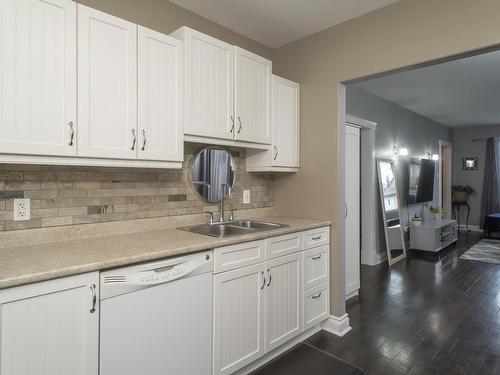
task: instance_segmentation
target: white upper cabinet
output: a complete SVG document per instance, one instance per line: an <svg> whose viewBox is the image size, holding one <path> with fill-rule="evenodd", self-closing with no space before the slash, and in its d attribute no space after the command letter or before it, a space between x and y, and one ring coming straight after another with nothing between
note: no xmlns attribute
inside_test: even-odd
<svg viewBox="0 0 500 375"><path fill-rule="evenodd" d="M183 44L179 40L140 26L138 30L138 158L163 161L183 161Z"/></svg>
<svg viewBox="0 0 500 375"><path fill-rule="evenodd" d="M271 143L271 95L272 65L271 61L238 47L235 47L235 120L236 124L235 139L250 142L269 144Z"/></svg>
<svg viewBox="0 0 500 375"><path fill-rule="evenodd" d="M186 135L233 140L233 106L234 84L234 47L231 45L186 27L182 27L171 35L184 41L185 57L185 122L184 131Z"/></svg>
<svg viewBox="0 0 500 375"><path fill-rule="evenodd" d="M136 159L140 139L137 129L137 25L110 15L82 5L78 5L78 152L80 156L92 157Z"/></svg>
<svg viewBox="0 0 500 375"><path fill-rule="evenodd" d="M32 375L36 374L65 375L98 375L99 318L99 273L96 272L1 290L0 295L0 369L0 375Z"/></svg>
<svg viewBox="0 0 500 375"><path fill-rule="evenodd" d="M273 87L272 91L273 99L272 122L273 123L272 140L273 150L272 165L279 167L299 167L299 84L277 76L273 76Z"/></svg>
<svg viewBox="0 0 500 375"><path fill-rule="evenodd" d="M265 171L276 172L294 172L298 170L299 164L299 151L300 147L299 143L300 131L299 121L300 95L300 87L298 83L273 75L272 80L272 143L270 151L261 151L249 150L247 157L247 170L251 172L261 172Z"/></svg>
<svg viewBox="0 0 500 375"><path fill-rule="evenodd" d="M0 153L67 156L76 155L76 142L73 131L76 125L76 4L71 0L0 0Z"/></svg>

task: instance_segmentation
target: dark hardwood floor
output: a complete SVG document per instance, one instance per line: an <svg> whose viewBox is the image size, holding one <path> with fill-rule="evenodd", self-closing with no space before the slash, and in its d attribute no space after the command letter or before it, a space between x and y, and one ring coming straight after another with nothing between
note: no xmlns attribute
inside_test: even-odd
<svg viewBox="0 0 500 375"><path fill-rule="evenodd" d="M442 252L439 256L411 252L407 259L390 268L385 264L373 267L362 266L360 296L348 301L347 308L352 330L341 338L323 331L309 338L306 342L363 369L366 374L440 374L500 374L500 265L461 260L457 258L482 237L477 232L460 235L459 243Z"/></svg>

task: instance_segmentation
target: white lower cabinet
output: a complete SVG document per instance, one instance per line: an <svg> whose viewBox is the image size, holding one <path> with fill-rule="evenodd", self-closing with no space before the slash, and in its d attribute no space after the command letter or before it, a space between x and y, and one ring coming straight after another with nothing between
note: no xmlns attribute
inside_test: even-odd
<svg viewBox="0 0 500 375"><path fill-rule="evenodd" d="M98 298L99 272L90 273L7 289L0 291L0 375L34 375L39 374L62 375L98 375L98 350L99 312L97 304Z"/></svg>
<svg viewBox="0 0 500 375"><path fill-rule="evenodd" d="M266 352L274 349L292 338L302 332L303 328L302 319L302 301L301 297L302 291L302 261L300 252L290 255L270 260L266 264L267 268L266 299Z"/></svg>
<svg viewBox="0 0 500 375"><path fill-rule="evenodd" d="M246 243L214 249L215 268L214 285L214 333L213 374L232 374L289 341L306 330L316 325L329 316L329 263L328 226L311 231L299 232ZM304 251L303 239L307 240L309 250ZM314 247L315 242L322 246ZM255 264L249 265L249 260ZM318 239L311 240L311 236ZM282 250L282 255L277 257Z"/></svg>
<svg viewBox="0 0 500 375"><path fill-rule="evenodd" d="M263 263L214 275L214 355L213 360L214 374L230 374L259 358L264 354L264 335L265 287L266 283Z"/></svg>
<svg viewBox="0 0 500 375"><path fill-rule="evenodd" d="M322 321L328 317L329 313L329 282L327 282L304 292L304 329L308 329Z"/></svg>

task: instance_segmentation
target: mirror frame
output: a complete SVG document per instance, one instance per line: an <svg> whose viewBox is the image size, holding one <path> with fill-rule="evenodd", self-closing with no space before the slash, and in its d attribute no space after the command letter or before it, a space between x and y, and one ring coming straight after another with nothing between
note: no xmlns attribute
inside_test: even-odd
<svg viewBox="0 0 500 375"><path fill-rule="evenodd" d="M222 199L216 200L210 200L201 195L197 190L195 184L193 184L192 175L192 167L194 163L197 158L203 151L208 150L220 150L224 151L228 153L230 157L230 159L234 166L234 174L233 183L229 190L227 197L232 196L232 192L236 184L237 178L237 170L236 163L232 154L230 151L222 147L209 145L201 148L193 154L189 163L188 170L188 181L191 188L197 197L206 202L211 203L219 203Z"/></svg>
<svg viewBox="0 0 500 375"><path fill-rule="evenodd" d="M389 267L390 266L407 257L407 249L406 242L404 236L404 232L401 219L401 208L400 203L401 201L399 196L400 194L396 171L396 165L395 160L391 159L378 158L376 159L377 169L377 177L379 186L380 198L385 236L386 244L386 248ZM385 209L383 188L381 178L380 162L386 162L391 164L393 168L393 172L395 180L396 196L398 207L398 216L400 224L400 231L402 246L403 253L395 258L392 258L391 250L389 243L389 236L387 224L387 217Z"/></svg>

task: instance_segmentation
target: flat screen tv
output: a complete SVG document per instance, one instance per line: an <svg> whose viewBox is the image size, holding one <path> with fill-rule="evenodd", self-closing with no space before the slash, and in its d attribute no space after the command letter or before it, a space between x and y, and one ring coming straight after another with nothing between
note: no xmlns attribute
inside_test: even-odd
<svg viewBox="0 0 500 375"><path fill-rule="evenodd" d="M409 165L408 201L408 204L413 204L433 201L434 184L435 176L435 161L427 159L419 159L411 158Z"/></svg>

